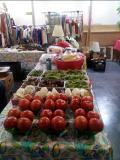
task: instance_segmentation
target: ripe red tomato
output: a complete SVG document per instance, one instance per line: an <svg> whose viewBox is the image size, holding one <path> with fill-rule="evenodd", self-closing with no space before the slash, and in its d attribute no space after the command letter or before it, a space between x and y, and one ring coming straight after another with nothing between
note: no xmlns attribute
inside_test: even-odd
<svg viewBox="0 0 120 160"><path fill-rule="evenodd" d="M76 116L74 117L81 116L86 116L86 113L84 109L80 108L78 109L76 109L74 115Z"/></svg>
<svg viewBox="0 0 120 160"><path fill-rule="evenodd" d="M78 98L72 98L71 103L71 105L75 106L80 104L80 102Z"/></svg>
<svg viewBox="0 0 120 160"><path fill-rule="evenodd" d="M20 99L19 102L19 106L21 110L25 110L29 109L30 103L31 102L27 99L23 98L24 99Z"/></svg>
<svg viewBox="0 0 120 160"><path fill-rule="evenodd" d="M40 117L48 117L50 120L52 117L52 111L49 109L45 109L41 112Z"/></svg>
<svg viewBox="0 0 120 160"><path fill-rule="evenodd" d="M59 99L61 99L67 101L68 99L68 98L64 93L60 93L59 95Z"/></svg>
<svg viewBox="0 0 120 160"><path fill-rule="evenodd" d="M52 128L56 131L61 131L65 129L66 127L66 123L64 118L59 116L57 116L53 118L51 122Z"/></svg>
<svg viewBox="0 0 120 160"><path fill-rule="evenodd" d="M65 114L63 110L59 109L58 109L54 111L53 116L53 117L58 116L63 117L64 119L65 115Z"/></svg>
<svg viewBox="0 0 120 160"><path fill-rule="evenodd" d="M26 111L21 112L20 117L24 117L29 118L32 122L34 117L34 116L33 112L29 110L24 110Z"/></svg>
<svg viewBox="0 0 120 160"><path fill-rule="evenodd" d="M93 102L91 101L82 101L81 104L81 108L86 109L84 110L89 111L93 110L94 106Z"/></svg>
<svg viewBox="0 0 120 160"><path fill-rule="evenodd" d="M94 111L89 111L87 114L87 118L89 119L94 118L98 118L99 120L100 117L98 113Z"/></svg>
<svg viewBox="0 0 120 160"><path fill-rule="evenodd" d="M10 109L8 113L8 117L13 116L17 118L21 117L20 116L20 112L21 113L19 109L17 108L14 108Z"/></svg>
<svg viewBox="0 0 120 160"><path fill-rule="evenodd" d="M17 118L13 116L9 117L7 117L4 122L4 125L5 129L12 129L16 127L17 125Z"/></svg>
<svg viewBox="0 0 120 160"><path fill-rule="evenodd" d="M72 96L72 99L78 99L80 102L81 97L80 99L80 96L75 95L77 96Z"/></svg>
<svg viewBox="0 0 120 160"><path fill-rule="evenodd" d="M40 129L47 130L50 128L51 122L49 118L47 117L44 117L40 118L40 119L38 123L38 126Z"/></svg>
<svg viewBox="0 0 120 160"><path fill-rule="evenodd" d="M27 94L23 97L29 100L31 102L33 100L33 96L31 94Z"/></svg>
<svg viewBox="0 0 120 160"><path fill-rule="evenodd" d="M59 99L57 99L55 103L56 108L59 109L65 110L67 108L67 104L65 100Z"/></svg>
<svg viewBox="0 0 120 160"><path fill-rule="evenodd" d="M46 100L49 99L53 100L55 102L57 98L58 97L54 95L50 95L46 97Z"/></svg>
<svg viewBox="0 0 120 160"><path fill-rule="evenodd" d="M70 106L73 111L74 111L79 108L80 108L80 102L78 98L75 98L71 100Z"/></svg>
<svg viewBox="0 0 120 160"><path fill-rule="evenodd" d="M36 94L33 98L34 100L38 100L43 101L43 98L37 95Z"/></svg>
<svg viewBox="0 0 120 160"><path fill-rule="evenodd" d="M53 100L51 99L47 99L45 102L45 108L47 109L54 110L55 108L55 104Z"/></svg>
<svg viewBox="0 0 120 160"><path fill-rule="evenodd" d="M75 128L80 129L78 130L83 131L87 130L88 125L88 121L86 117L82 116L79 116L75 118L75 123L74 121L75 125Z"/></svg>
<svg viewBox="0 0 120 160"><path fill-rule="evenodd" d="M41 109L42 103L41 101L36 99L37 100L33 100L30 105L31 110L34 111L39 111Z"/></svg>
<svg viewBox="0 0 120 160"><path fill-rule="evenodd" d="M30 129L32 125L32 121L28 118L24 117L22 117L18 119L17 128L18 128L20 132L24 132L29 130Z"/></svg>
<svg viewBox="0 0 120 160"><path fill-rule="evenodd" d="M103 130L104 125L101 119L95 118L91 118L89 121L89 126L90 130L95 132L99 132Z"/></svg>
<svg viewBox="0 0 120 160"><path fill-rule="evenodd" d="M81 98L81 101L93 101L93 97L91 96L85 96Z"/></svg>

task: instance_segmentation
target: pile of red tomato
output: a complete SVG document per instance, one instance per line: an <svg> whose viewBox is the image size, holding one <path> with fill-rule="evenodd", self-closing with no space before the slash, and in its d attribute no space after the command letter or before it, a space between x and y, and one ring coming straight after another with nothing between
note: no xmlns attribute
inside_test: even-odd
<svg viewBox="0 0 120 160"><path fill-rule="evenodd" d="M66 117L65 113L68 109L73 111L74 115L74 124L75 128L82 132L88 130L92 131L97 132L101 131L103 128L103 123L98 113L92 110L94 109L93 98L92 96L78 97L80 96L74 96L70 99L63 93L59 93L57 96L53 95L48 96L44 99L39 96L33 96L29 94L25 95L24 97L19 100L15 101L12 103L17 104L17 106L9 111L7 117L4 122L4 127L9 130L10 129L16 128L21 132L25 132L31 129L33 122L34 119L36 119L36 114L38 119L37 125L39 129L46 131L51 130L55 132L59 132L65 130L66 128Z"/></svg>

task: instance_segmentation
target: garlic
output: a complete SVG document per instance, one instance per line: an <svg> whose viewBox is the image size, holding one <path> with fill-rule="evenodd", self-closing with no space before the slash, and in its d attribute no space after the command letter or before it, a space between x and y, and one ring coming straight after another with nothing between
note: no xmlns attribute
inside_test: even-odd
<svg viewBox="0 0 120 160"><path fill-rule="evenodd" d="M74 88L72 91L72 95L75 96L80 96L80 90L78 88Z"/></svg>
<svg viewBox="0 0 120 160"><path fill-rule="evenodd" d="M51 91L48 91L47 96L53 95Z"/></svg>
<svg viewBox="0 0 120 160"><path fill-rule="evenodd" d="M35 96L36 95L37 95L44 98L45 97L47 96L48 90L46 87L43 87L39 90L41 91L36 92Z"/></svg>
<svg viewBox="0 0 120 160"><path fill-rule="evenodd" d="M54 88L52 90L52 94L54 95L58 95L59 94L57 90Z"/></svg>
<svg viewBox="0 0 120 160"><path fill-rule="evenodd" d="M80 90L80 94L82 97L85 96L89 96L90 94L91 93L87 90L83 88L81 89Z"/></svg>
<svg viewBox="0 0 120 160"><path fill-rule="evenodd" d="M15 96L21 97L21 99L24 95L25 89L23 88L19 88L15 94Z"/></svg>
<svg viewBox="0 0 120 160"><path fill-rule="evenodd" d="M71 97L72 95L72 93L70 89L71 88L67 88L65 91L65 93L67 97Z"/></svg>
<svg viewBox="0 0 120 160"><path fill-rule="evenodd" d="M27 85L24 90L24 94L34 94L35 92L35 86L31 85Z"/></svg>

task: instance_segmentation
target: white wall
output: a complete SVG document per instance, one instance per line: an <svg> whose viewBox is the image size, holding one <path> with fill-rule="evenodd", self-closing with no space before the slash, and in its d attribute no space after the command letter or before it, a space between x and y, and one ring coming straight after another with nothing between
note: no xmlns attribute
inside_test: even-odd
<svg viewBox="0 0 120 160"><path fill-rule="evenodd" d="M32 19L31 15L26 15L26 12L30 12L31 10L31 2L29 1L4 1L5 4L7 5L8 11L10 14L10 15L14 20L16 25L32 25ZM1 0L0 5L1 7L3 2L2 1Z"/></svg>
<svg viewBox="0 0 120 160"><path fill-rule="evenodd" d="M41 12L56 11L56 12L65 11L83 10L84 19L84 23L87 24L88 22L88 21L89 1L48 1L34 1L36 26L37 25L45 23L44 22L43 14L41 14ZM118 6L118 1L93 1L92 25L93 24L116 24L117 22L120 18L117 14L116 9ZM13 17L17 25L31 25L32 23L32 16L30 15L26 15L26 12L30 12L31 10L31 1L4 1L6 4L8 8L8 12L10 13L11 17ZM0 3L1 6L2 2L2 0Z"/></svg>
<svg viewBox="0 0 120 160"><path fill-rule="evenodd" d="M120 7L120 2L116 1L93 1L93 5L92 22L94 24L116 24L119 19L120 21L120 16L117 15L117 11L116 10L119 5Z"/></svg>

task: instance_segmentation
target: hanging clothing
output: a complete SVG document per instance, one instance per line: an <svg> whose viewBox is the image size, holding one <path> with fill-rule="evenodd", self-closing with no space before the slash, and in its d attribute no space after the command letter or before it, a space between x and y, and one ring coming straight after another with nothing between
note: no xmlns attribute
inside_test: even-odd
<svg viewBox="0 0 120 160"><path fill-rule="evenodd" d="M47 44L48 43L47 38L47 34L45 30L43 28L42 33L42 45Z"/></svg>
<svg viewBox="0 0 120 160"><path fill-rule="evenodd" d="M40 29L38 29L38 44L41 45L42 45L42 30Z"/></svg>

